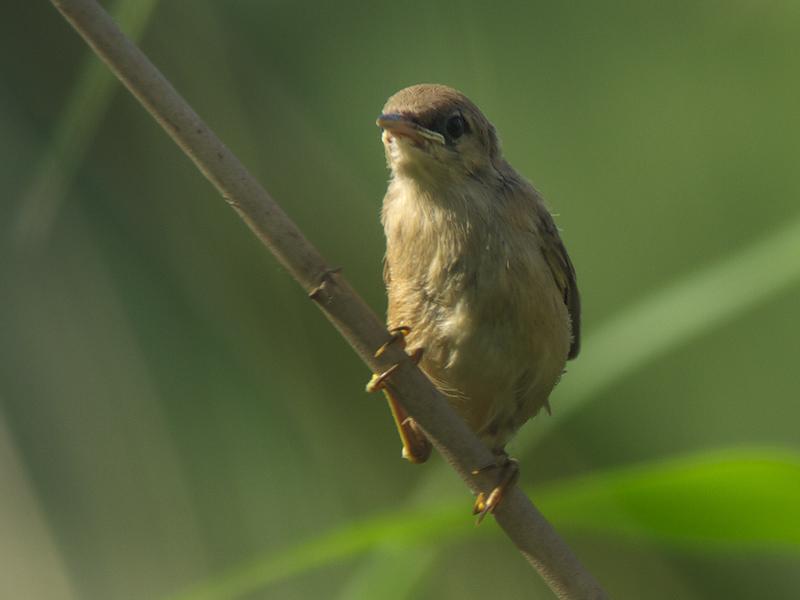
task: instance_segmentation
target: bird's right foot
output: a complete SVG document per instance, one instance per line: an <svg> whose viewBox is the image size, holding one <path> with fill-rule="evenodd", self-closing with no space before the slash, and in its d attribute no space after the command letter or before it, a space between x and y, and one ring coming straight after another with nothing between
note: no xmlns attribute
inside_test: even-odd
<svg viewBox="0 0 800 600"><path fill-rule="evenodd" d="M499 470L497 484L487 496L484 492L480 492L473 506L473 514L477 516L476 524L480 524L487 514L493 513L500 504L504 498L509 489L515 484L519 477L519 466L517 461L504 453L497 456L497 461L488 465L472 471L473 476L488 470Z"/></svg>

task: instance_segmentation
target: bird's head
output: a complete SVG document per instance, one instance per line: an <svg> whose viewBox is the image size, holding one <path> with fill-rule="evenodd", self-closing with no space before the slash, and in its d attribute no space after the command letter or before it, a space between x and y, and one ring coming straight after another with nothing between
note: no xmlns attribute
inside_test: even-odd
<svg viewBox="0 0 800 600"><path fill-rule="evenodd" d="M388 164L395 177L411 178L422 184L438 184L451 185L470 177L475 177L492 168L500 155L498 140L493 126L473 103L460 92L447 86L434 84L421 84L406 88L396 93L386 103L376 123L381 129Z"/></svg>

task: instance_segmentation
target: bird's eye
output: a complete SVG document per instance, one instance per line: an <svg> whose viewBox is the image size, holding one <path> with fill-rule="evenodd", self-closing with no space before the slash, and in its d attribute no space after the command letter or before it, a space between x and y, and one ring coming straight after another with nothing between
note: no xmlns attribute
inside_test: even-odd
<svg viewBox="0 0 800 600"><path fill-rule="evenodd" d="M447 134L450 139L455 140L461 137L465 132L467 127L464 118L460 115L454 115L447 120L446 127Z"/></svg>

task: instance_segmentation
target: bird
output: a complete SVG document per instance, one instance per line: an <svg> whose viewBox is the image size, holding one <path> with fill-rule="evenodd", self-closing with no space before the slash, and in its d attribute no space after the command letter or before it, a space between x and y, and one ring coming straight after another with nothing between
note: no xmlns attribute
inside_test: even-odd
<svg viewBox="0 0 800 600"><path fill-rule="evenodd" d="M479 520L496 509L520 472L516 461L508 456L505 447L520 427L544 408L550 413L549 396L565 370L566 362L579 355L581 312L575 270L552 217L538 191L504 159L496 129L473 102L457 89L441 84L418 84L398 91L387 100L377 120L390 176L380 215L386 240L383 275L388 298L387 325L392 338L376 352L381 353L389 343L402 342L407 352L477 436L490 448L496 460L490 465L477 465L473 473L497 468L497 486L487 495L479 494L472 510ZM430 441L384 384L391 370L373 377L367 389L385 391L403 444L403 456L414 464L426 461L430 453Z"/></svg>

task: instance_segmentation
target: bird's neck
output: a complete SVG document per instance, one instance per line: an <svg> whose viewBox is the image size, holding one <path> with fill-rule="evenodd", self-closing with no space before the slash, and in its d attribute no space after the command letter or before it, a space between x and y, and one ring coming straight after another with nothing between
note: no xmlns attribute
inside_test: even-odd
<svg viewBox="0 0 800 600"><path fill-rule="evenodd" d="M498 209L493 201L491 188L477 180L465 180L462 185L448 187L430 186L408 177L395 176L391 182L384 200L382 218L387 240L387 257L396 277L422 278L429 281L472 266L465 256L480 256L482 247L487 244L492 233L488 224L493 223L492 212Z"/></svg>
<svg viewBox="0 0 800 600"><path fill-rule="evenodd" d="M446 235L455 235L468 232L471 223L478 219L486 219L491 208L491 190L478 180L465 179L455 184L440 184L401 175L394 175L390 183L384 201L382 218L388 236L399 232L405 240L409 240L408 236Z"/></svg>

